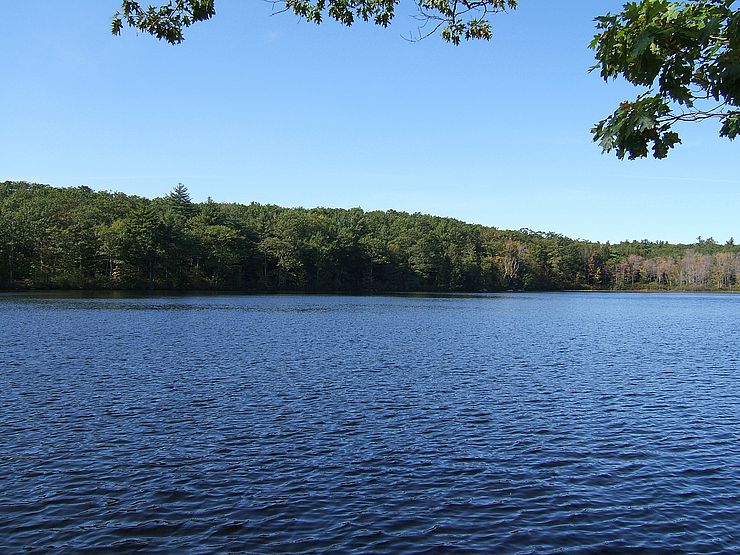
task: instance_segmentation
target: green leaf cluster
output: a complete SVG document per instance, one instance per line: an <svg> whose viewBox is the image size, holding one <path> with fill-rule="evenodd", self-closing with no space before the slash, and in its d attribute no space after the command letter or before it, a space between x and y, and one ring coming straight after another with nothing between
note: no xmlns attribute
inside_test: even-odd
<svg viewBox="0 0 740 555"><path fill-rule="evenodd" d="M600 122L594 127L593 132L598 139L602 148L606 153L615 150L618 158L623 159L627 156L630 160L648 156L648 146L652 143L653 156L660 159L666 157L669 149L681 142L677 133L671 130L671 125L666 123L660 123L661 119L670 113L670 108L660 95L650 95L646 94L640 96L632 103L625 101L620 106L610 117Z"/></svg>
<svg viewBox="0 0 740 555"><path fill-rule="evenodd" d="M591 131L605 152L615 151L618 157L638 158L648 156L649 152L656 158L664 158L672 147L681 142L673 124L713 118L721 121L720 135L731 139L736 136L740 102L740 16L733 0L643 0L626 3L619 14L597 17L597 33L589 46L595 51L597 63L591 70L598 70L605 80L621 77L636 86L648 88L633 101L624 101L612 115L598 123Z"/></svg>
<svg viewBox="0 0 740 555"><path fill-rule="evenodd" d="M120 11L114 14L112 22L112 34L119 35L123 27L124 22L131 27L154 36L171 44L180 44L184 39L184 30L195 23L207 20L215 15L214 0L171 0L160 6L152 6L142 7L140 2L133 0L123 0Z"/></svg>
<svg viewBox="0 0 740 555"><path fill-rule="evenodd" d="M517 8L517 0L415 0L421 25L419 33L425 36L439 31L444 41L459 45L462 39L469 40L481 39L488 40L493 36L489 15ZM139 1L123 0L121 8L113 17L112 32L118 36L124 24L173 44L180 44L184 39L184 30L194 23L210 19L215 13L214 0L170 0L164 5L142 7ZM359 20L385 27L391 24L401 0L276 0L275 5L279 6L279 11L289 11L306 20L318 24L329 18L349 27Z"/></svg>

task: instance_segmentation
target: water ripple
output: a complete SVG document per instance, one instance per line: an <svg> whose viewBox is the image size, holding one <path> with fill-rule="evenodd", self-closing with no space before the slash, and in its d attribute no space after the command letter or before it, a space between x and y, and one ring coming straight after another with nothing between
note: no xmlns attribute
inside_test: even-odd
<svg viewBox="0 0 740 555"><path fill-rule="evenodd" d="M71 298L37 295L0 295L0 477L0 546L8 551L73 552L315 553L336 552L399 553L723 553L740 551L740 383L737 379L740 296L549 294L451 297L275 297Z"/></svg>

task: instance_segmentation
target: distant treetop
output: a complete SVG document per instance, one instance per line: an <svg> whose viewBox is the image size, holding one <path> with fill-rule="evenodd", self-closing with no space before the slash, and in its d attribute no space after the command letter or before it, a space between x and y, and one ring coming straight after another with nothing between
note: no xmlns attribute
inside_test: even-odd
<svg viewBox="0 0 740 555"><path fill-rule="evenodd" d="M170 204L174 210L176 212L183 216L189 217L195 212L195 208L193 204L187 188L182 183L178 183L178 185L167 195L166 199Z"/></svg>

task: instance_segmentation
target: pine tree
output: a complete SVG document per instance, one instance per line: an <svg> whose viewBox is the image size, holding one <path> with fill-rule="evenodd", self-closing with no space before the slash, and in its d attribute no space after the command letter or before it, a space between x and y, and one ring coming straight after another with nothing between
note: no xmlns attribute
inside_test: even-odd
<svg viewBox="0 0 740 555"><path fill-rule="evenodd" d="M186 218L189 218L194 215L195 209L188 191L187 187L180 183L179 183L166 197L174 212Z"/></svg>

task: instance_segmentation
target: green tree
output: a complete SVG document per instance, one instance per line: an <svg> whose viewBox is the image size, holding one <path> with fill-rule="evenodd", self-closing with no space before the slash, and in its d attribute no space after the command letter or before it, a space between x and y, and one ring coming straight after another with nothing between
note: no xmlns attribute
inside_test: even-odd
<svg viewBox="0 0 740 555"><path fill-rule="evenodd" d="M643 0L625 4L622 13L597 18L597 34L590 45L595 51L597 62L593 69L598 69L605 80L622 77L634 85L647 88L635 100L622 102L615 112L592 128L594 139L599 142L605 152L615 151L618 159L648 157L650 147L655 158L665 158L670 148L681 142L674 128L675 123L715 119L721 121L720 136L734 139L740 131L740 45L740 12L733 8L734 0L695 0L689 1Z"/></svg>
<svg viewBox="0 0 740 555"><path fill-rule="evenodd" d="M188 218L193 216L195 212L195 208L193 204L187 188L182 183L178 183L178 185L167 195L166 200L168 205L173 212L184 218Z"/></svg>
<svg viewBox="0 0 740 555"><path fill-rule="evenodd" d="M239 246L242 242L242 238L237 230L225 225L215 224L210 224L198 221L194 227L193 232L198 241L198 248L199 258L195 268L190 273L197 273L203 270L208 285L218 288L225 286L240 287L240 278L239 265L241 257Z"/></svg>
<svg viewBox="0 0 740 555"><path fill-rule="evenodd" d="M120 227L115 226L115 231L120 234L120 240L122 268L122 283L128 286L139 287L144 284L149 288L155 287L156 265L162 253L161 245L159 240L161 232L161 224L151 203L144 203L133 209L121 222Z"/></svg>

